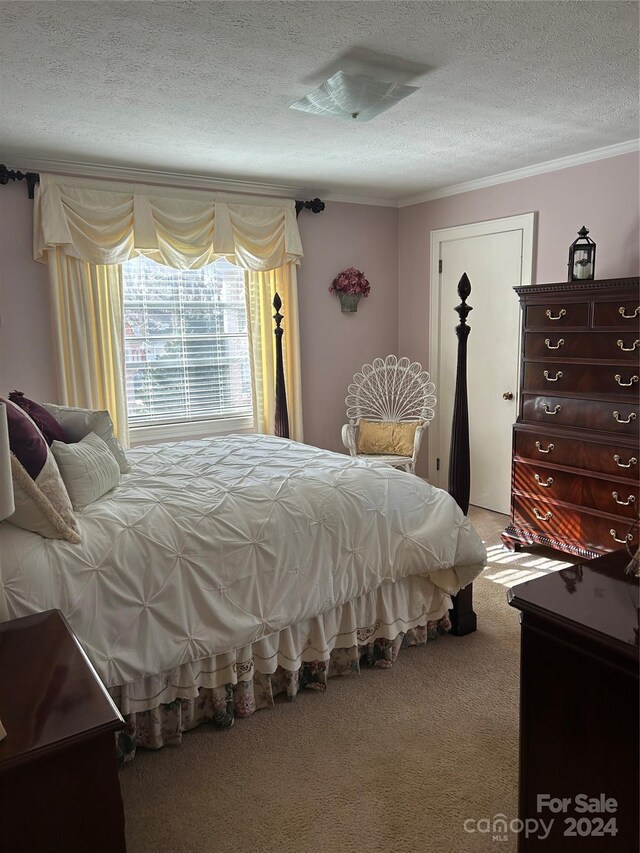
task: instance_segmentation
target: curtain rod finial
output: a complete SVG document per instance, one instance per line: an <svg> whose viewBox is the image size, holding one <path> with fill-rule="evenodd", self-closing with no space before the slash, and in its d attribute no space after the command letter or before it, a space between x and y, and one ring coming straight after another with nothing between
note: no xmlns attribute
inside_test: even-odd
<svg viewBox="0 0 640 853"><path fill-rule="evenodd" d="M23 173L12 169L8 169L5 164L0 164L0 185L7 185L9 181L16 181L27 180L28 198L34 199L35 184L39 181L40 177L38 173L32 172Z"/></svg>
<svg viewBox="0 0 640 853"><path fill-rule="evenodd" d="M314 214L322 212L325 208L325 203L317 197L311 200L303 201L296 200L295 205L297 217L304 208L310 210Z"/></svg>

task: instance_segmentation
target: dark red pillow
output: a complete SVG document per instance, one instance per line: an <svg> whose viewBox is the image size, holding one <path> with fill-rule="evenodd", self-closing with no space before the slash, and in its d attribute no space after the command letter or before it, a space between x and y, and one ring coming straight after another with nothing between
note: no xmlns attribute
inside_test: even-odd
<svg viewBox="0 0 640 853"><path fill-rule="evenodd" d="M0 398L6 404L6 408L10 449L33 479L35 480L45 464L49 452L45 440L37 427L30 420L21 408L10 401Z"/></svg>
<svg viewBox="0 0 640 853"><path fill-rule="evenodd" d="M9 399L29 414L29 415L36 424L44 437L49 446L55 440L69 444L69 440L60 424L53 415L40 405L26 397L23 392L15 390L9 394Z"/></svg>

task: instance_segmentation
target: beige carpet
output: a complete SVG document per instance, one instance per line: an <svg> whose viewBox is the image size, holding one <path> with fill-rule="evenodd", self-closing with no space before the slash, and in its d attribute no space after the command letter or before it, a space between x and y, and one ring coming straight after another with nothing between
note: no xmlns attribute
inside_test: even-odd
<svg viewBox="0 0 640 853"><path fill-rule="evenodd" d="M180 853L383 853L461 853L490 850L515 851L516 836L498 844L487 834L463 830L464 819L490 818L498 813L517 818L519 626L516 612L506 604L506 587L482 577L474 585L479 631L465 638L443 637L425 647L404 650L391 670L366 670L359 676L331 679L326 693L302 692L293 703L279 702L274 709L259 712L224 732L205 726L185 735L182 746L154 752L140 751L135 761L121 772L129 853L171 850ZM496 545L506 517L472 509L471 518L488 546Z"/></svg>

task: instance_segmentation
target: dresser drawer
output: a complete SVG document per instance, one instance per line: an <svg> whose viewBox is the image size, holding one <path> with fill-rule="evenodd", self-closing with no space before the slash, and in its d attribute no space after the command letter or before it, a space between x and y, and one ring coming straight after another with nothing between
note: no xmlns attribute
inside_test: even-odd
<svg viewBox="0 0 640 853"><path fill-rule="evenodd" d="M589 302L579 303L566 302L557 304L527 305L525 311L525 328L544 328L554 329L568 327L582 327L587 328L589 324Z"/></svg>
<svg viewBox="0 0 640 853"><path fill-rule="evenodd" d="M639 489L637 484L629 483L620 484L597 478L585 476L582 480L582 505L603 512L634 520L637 518L638 508Z"/></svg>
<svg viewBox="0 0 640 853"><path fill-rule="evenodd" d="M630 519L615 518L584 511L574 507L537 500L526 496L514 495L513 504L513 514L514 524L542 534L554 540L558 540L569 544L580 543L581 547L598 552L607 552L623 548L627 535L629 547L638 546L638 527L632 529L634 522Z"/></svg>
<svg viewBox="0 0 640 853"><path fill-rule="evenodd" d="M573 473L560 471L544 465L516 460L513 467L513 490L520 493L526 493L547 500L556 500L580 505L582 492L582 477Z"/></svg>
<svg viewBox="0 0 640 853"><path fill-rule="evenodd" d="M538 464L515 460L513 472L513 491L539 499L569 503L625 518L635 519L638 511L638 487L636 483L613 482L607 479L564 471Z"/></svg>
<svg viewBox="0 0 640 853"><path fill-rule="evenodd" d="M595 366L582 364L544 361L545 362L526 362L524 372L524 390L560 394L565 392L617 396L637 402L640 388L640 368L634 368L630 365Z"/></svg>
<svg viewBox="0 0 640 853"><path fill-rule="evenodd" d="M524 421L539 422L556 426L572 426L577 428L611 432L619 435L634 436L639 434L638 407L625 401L615 402L563 397L559 396L523 394L522 415Z"/></svg>
<svg viewBox="0 0 640 853"><path fill-rule="evenodd" d="M593 323L595 327L614 327L627 330L632 333L637 332L640 321L640 307L637 300L620 299L615 301L608 301L598 302L594 304L594 310Z"/></svg>
<svg viewBox="0 0 640 853"><path fill-rule="evenodd" d="M567 437L559 437L545 433L542 429L531 432L516 428L515 437L515 455L547 466L562 465L629 479L637 482L640 468L638 459L640 452L623 445L604 444Z"/></svg>
<svg viewBox="0 0 640 853"><path fill-rule="evenodd" d="M524 338L524 358L541 358L566 359L571 358L604 359L637 365L640 354L640 338L637 328L629 331L593 333L583 332L526 332Z"/></svg>

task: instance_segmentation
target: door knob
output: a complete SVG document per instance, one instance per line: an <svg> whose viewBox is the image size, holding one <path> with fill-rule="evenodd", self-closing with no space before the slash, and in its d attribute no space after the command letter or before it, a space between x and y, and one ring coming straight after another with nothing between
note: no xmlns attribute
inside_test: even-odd
<svg viewBox="0 0 640 853"><path fill-rule="evenodd" d="M502 394L504 400L512 400L513 398L513 393L509 391L507 391Z"/></svg>

